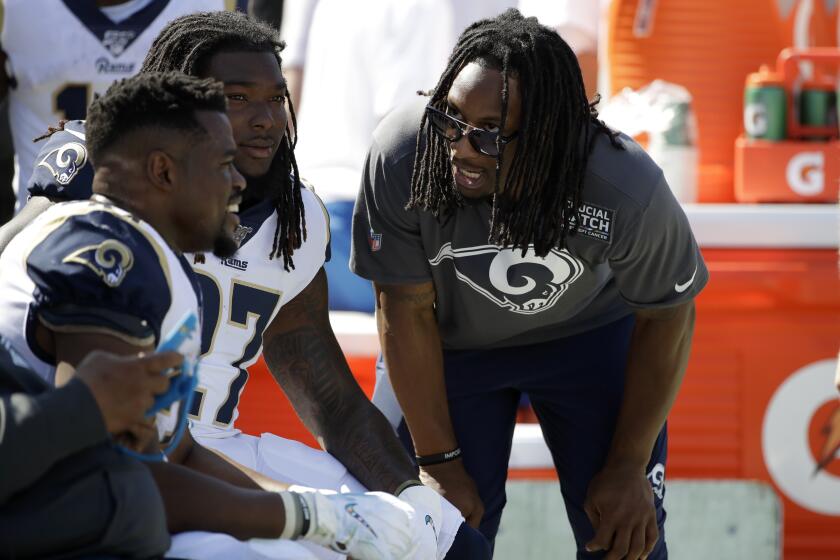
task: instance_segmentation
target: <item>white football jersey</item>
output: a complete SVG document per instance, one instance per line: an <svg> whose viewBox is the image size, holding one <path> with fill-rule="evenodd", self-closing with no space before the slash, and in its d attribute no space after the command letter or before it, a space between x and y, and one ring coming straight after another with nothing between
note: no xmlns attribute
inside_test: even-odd
<svg viewBox="0 0 840 560"><path fill-rule="evenodd" d="M270 259L278 217L272 201L266 201L240 213L241 224L238 232L242 240L238 252L229 259L220 259L210 254L187 255L199 280L204 300L204 327L202 335L202 358L199 368L199 387L194 398L190 417L193 421L193 434L225 436L239 433L234 428L240 396L248 379L247 367L256 362L262 350L262 334L281 308L308 286L324 263L329 247L329 225L326 210L318 197L310 189L302 188L302 195L305 211L307 238L293 254L294 268L286 272L281 259Z"/></svg>
<svg viewBox="0 0 840 560"><path fill-rule="evenodd" d="M0 258L0 333L28 362L36 373L49 382L54 383L56 362L35 342L35 327L39 321L55 332L100 333L109 335L139 346L156 346L189 311L201 317L201 298L198 283L186 259L173 251L160 235L148 224L126 211L95 197L93 200L57 204L48 209L14 238ZM158 414L158 429L162 438L174 428L176 407ZM200 337L198 332L178 350L195 363L200 352Z"/></svg>
<svg viewBox="0 0 840 560"><path fill-rule="evenodd" d="M143 7L119 23L112 22L94 1L68 0L3 0L1 43L3 51L8 55L7 70L10 77L9 100L9 116L18 163L18 204L21 208L27 197L26 189L39 146L32 141L61 119L83 119L94 94L103 93L112 82L132 75L138 72L153 41L166 24L177 17L193 12L226 9L226 0L152 0L141 3Z"/></svg>

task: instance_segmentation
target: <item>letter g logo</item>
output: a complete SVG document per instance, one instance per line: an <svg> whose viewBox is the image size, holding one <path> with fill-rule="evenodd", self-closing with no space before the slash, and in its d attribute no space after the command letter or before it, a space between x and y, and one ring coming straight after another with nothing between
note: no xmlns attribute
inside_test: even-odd
<svg viewBox="0 0 840 560"><path fill-rule="evenodd" d="M824 154L821 152L801 152L790 159L786 171L786 178L789 186L796 193L802 196L814 196L820 194L824 189Z"/></svg>
<svg viewBox="0 0 840 560"><path fill-rule="evenodd" d="M768 118L766 108L763 103L751 103L746 105L744 113L744 126L747 133L750 137L762 137L768 132Z"/></svg>
<svg viewBox="0 0 840 560"><path fill-rule="evenodd" d="M762 448L765 464L774 482L788 498L803 508L826 515L840 516L840 478L827 470L817 470L817 462L812 453L809 442L809 425L816 411L824 404L837 398L833 381L837 360L827 359L806 365L789 376L778 388L772 397L766 410L762 430Z"/></svg>

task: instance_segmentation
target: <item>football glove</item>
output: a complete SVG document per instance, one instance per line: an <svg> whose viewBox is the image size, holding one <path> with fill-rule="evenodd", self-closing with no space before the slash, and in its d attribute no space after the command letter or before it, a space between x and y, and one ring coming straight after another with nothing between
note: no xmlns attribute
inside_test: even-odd
<svg viewBox="0 0 840 560"><path fill-rule="evenodd" d="M457 509L445 502L444 498L430 487L422 484L416 484L405 489L397 496L402 500L409 503L415 510L418 516L424 523L426 530L427 538L432 536L436 552L435 559L441 560L445 557L451 545L460 524L464 522L464 518ZM450 527L445 528L446 523L450 523Z"/></svg>
<svg viewBox="0 0 840 560"><path fill-rule="evenodd" d="M434 539L416 513L413 507L391 495L383 492L353 493L340 494L294 486L289 489L300 498L304 509L304 518L308 517L308 527L304 527L300 537L359 560L373 560L408 559L431 560L436 557Z"/></svg>

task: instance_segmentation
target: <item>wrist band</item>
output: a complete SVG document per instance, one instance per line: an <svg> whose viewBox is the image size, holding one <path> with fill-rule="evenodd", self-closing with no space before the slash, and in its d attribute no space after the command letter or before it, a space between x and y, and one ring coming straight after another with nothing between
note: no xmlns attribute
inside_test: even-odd
<svg viewBox="0 0 840 560"><path fill-rule="evenodd" d="M427 466L439 464L459 459L462 453L460 447L450 451L426 456L416 456L417 462L419 466Z"/></svg>
<svg viewBox="0 0 840 560"><path fill-rule="evenodd" d="M412 479L406 481L399 485L393 493L394 496L399 496L402 492L408 488L415 486L421 486L424 484L420 480Z"/></svg>
<svg viewBox="0 0 840 560"><path fill-rule="evenodd" d="M285 526L279 538L293 540L302 535L302 527L303 517L301 500L300 496L287 491L278 492L282 500L285 511Z"/></svg>
<svg viewBox="0 0 840 560"><path fill-rule="evenodd" d="M307 536L310 530L312 517L314 512L310 508L309 504L302 494L293 494L296 496L301 507L301 524L299 536Z"/></svg>

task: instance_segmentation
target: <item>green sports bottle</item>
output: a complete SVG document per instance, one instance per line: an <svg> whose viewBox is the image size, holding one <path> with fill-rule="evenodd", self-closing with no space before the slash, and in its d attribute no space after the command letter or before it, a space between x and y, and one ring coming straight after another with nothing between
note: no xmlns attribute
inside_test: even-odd
<svg viewBox="0 0 840 560"><path fill-rule="evenodd" d="M744 94L744 126L747 138L760 140L775 141L781 141L785 139L787 110L786 103L786 94L783 81L780 75L769 70L768 66L762 66L759 72L752 73L747 76Z"/></svg>

